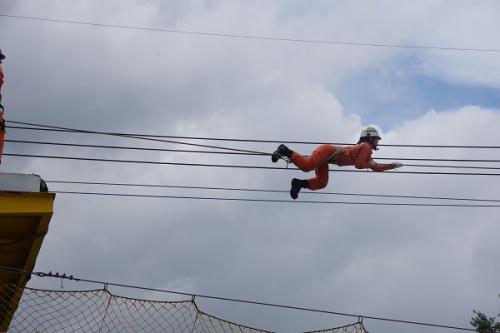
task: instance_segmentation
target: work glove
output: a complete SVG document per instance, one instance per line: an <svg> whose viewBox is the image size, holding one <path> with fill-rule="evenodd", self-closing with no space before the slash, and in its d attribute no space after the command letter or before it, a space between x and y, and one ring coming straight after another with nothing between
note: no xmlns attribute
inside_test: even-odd
<svg viewBox="0 0 500 333"><path fill-rule="evenodd" d="M392 163L392 164L394 168L394 169L399 168L400 168L404 165L403 164L399 162L396 162Z"/></svg>

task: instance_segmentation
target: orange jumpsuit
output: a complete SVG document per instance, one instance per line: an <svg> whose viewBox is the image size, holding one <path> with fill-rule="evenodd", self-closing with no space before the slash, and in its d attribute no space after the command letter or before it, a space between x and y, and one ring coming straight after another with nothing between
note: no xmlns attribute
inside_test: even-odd
<svg viewBox="0 0 500 333"><path fill-rule="evenodd" d="M377 163L372 160L372 145L366 141L358 144L344 147L326 144L321 145L309 156L303 156L295 152L291 155L291 162L301 170L306 172L315 170L316 177L308 180L308 188L312 190L317 190L326 187L329 177L329 171L328 164L331 163L340 166L353 165L359 169L369 168L376 172L380 172L395 168L390 164L381 164Z"/></svg>
<svg viewBox="0 0 500 333"><path fill-rule="evenodd" d="M3 115L3 109L0 109L0 164L4 146L5 129ZM4 74L3 69L0 62L0 105L2 98L1 89L4 82Z"/></svg>

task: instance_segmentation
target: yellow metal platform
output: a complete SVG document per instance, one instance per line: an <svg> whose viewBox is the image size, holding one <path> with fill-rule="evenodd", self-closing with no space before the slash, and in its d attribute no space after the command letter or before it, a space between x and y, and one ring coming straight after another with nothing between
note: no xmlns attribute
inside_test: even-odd
<svg viewBox="0 0 500 333"><path fill-rule="evenodd" d="M49 223L53 213L54 193L40 192L0 192L0 266L22 269L28 271L33 271L44 237L48 231ZM6 289L0 288L0 296L10 304L8 309L0 309L0 332L6 331L21 296L17 295ZM0 282L9 282L23 288L30 277L25 274L0 272Z"/></svg>

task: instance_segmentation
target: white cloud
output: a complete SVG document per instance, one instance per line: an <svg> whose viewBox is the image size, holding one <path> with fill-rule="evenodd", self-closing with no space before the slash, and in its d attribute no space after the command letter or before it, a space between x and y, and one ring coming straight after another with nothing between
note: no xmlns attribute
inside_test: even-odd
<svg viewBox="0 0 500 333"><path fill-rule="evenodd" d="M495 210L247 203L74 196L58 194L55 215L36 266L89 277L155 287L368 314L468 326L472 308L488 311L496 303L498 268L490 263L500 253L493 237L500 231L493 218ZM360 126L367 125L362 117L344 109L336 94L336 86L353 71L388 61L400 51L193 36L8 20L0 21L7 47L5 98L7 118L103 130L226 137L354 142ZM421 2L393 8L395 2L321 2L314 7L308 2L281 3L217 1L163 2L146 1L66 2L19 2L14 13L121 24L243 34L270 35L303 38L422 44L446 40L459 20L449 15L449 2ZM37 172L47 179L66 179L287 189L291 176L309 177L298 172L69 162L5 158L3 171ZM484 145L498 143L499 111L478 106L429 111L394 128L382 128L383 143ZM330 191L477 197L498 197L494 177L418 176L336 172L331 175ZM344 322L345 318L276 311L207 302L202 309L230 320L283 331L329 327ZM272 165L268 158L86 150L39 147L29 148L7 144L6 151L26 150L40 153L183 162ZM490 151L383 148L373 156L475 158L495 155ZM76 136L8 130L8 138L36 138L79 142L148 145L152 143ZM440 62L432 54L422 54L429 73L445 79L456 73L451 61ZM473 84L486 75L481 64L469 66L459 80ZM367 329L398 333L402 327L367 321ZM218 196L215 192L159 190L154 193ZM276 145L223 144L272 152ZM313 146L290 145L306 154ZM287 194L274 194L268 198L288 199ZM152 193L152 190L128 189L135 193ZM421 332L421 328L404 327L407 332ZM444 23L430 26L424 18ZM494 77L485 84L496 86Z"/></svg>

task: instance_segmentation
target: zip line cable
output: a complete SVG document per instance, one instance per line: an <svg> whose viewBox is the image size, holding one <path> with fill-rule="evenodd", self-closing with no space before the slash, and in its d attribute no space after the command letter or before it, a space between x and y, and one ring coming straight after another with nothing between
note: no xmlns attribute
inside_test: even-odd
<svg viewBox="0 0 500 333"><path fill-rule="evenodd" d="M172 143L207 148L212 148L226 150L234 152L249 153L271 156L273 154L259 151L232 148L201 144L170 140L153 138L128 134L120 133L96 131L92 131L49 125L44 125L24 122L12 121L14 123L25 125L61 130L68 130L77 133L88 133L112 136L131 138L150 141ZM230 167L226 165L197 164L189 163L156 162L150 161L138 161L122 160L78 158L77 157L38 155L14 154L3 154L12 156L25 157L52 158L94 161L107 162L137 163L160 164L202 166L207 166ZM495 176L500 174L488 173L467 173L463 172L459 173L443 172L427 172L405 171L400 171L397 173L406 174L420 174L424 173L428 174L465 175L472 175L477 176L482 175ZM497 169L493 167L480 167L466 166L462 167L458 166L440 166L418 165L409 165L410 166L422 167L459 168ZM275 167L243 166L233 166L231 167L241 168L280 169ZM359 172L361 171L349 170L337 170L344 172ZM474 146L484 148L486 147L491 148L494 146Z"/></svg>
<svg viewBox="0 0 500 333"><path fill-rule="evenodd" d="M110 136L143 140L156 142L169 143L193 146L205 148L209 148L225 150L237 152L253 153L258 154L267 155L271 156L273 154L264 152L250 150L238 149L234 148L200 144L169 140L163 139L159 139L143 136L129 134L109 132L97 131L93 131L78 129L55 126L49 125L44 125L13 121L9 122L26 125L42 127L52 129L65 130L70 131L75 133L96 134Z"/></svg>
<svg viewBox="0 0 500 333"><path fill-rule="evenodd" d="M436 204L414 203L397 203L375 202L362 202L340 201L328 201L306 200L257 199L249 198L234 198L220 197L198 196L163 195L141 194L113 193L76 191L75 191L52 191L50 193L101 196L144 198L173 199L181 199L204 200L221 201L244 202L278 203L307 204L327 204L350 205L379 206L390 206L413 207L437 207L460 208L500 208L500 204Z"/></svg>
<svg viewBox="0 0 500 333"><path fill-rule="evenodd" d="M215 141L238 142L261 143L270 143L277 144L281 143L296 144L308 144L317 145L322 144L345 145L351 145L354 143L338 143L330 142L308 141L280 140L239 139L233 138L202 137L190 136L179 136L159 135L117 132L104 132L71 128L40 124L15 121L6 121L7 125L11 123L30 126L32 127L14 126L8 126L9 129L15 129L41 131L47 131L64 132L90 134L112 135L113 136L137 138L161 138L197 140ZM392 144L380 144L380 147L416 148L455 148L478 149L500 149L500 146L486 145L426 145ZM227 149L223 147L213 147L219 149ZM269 154L267 153L257 152L260 154ZM184 142L183 144L188 144Z"/></svg>
<svg viewBox="0 0 500 333"><path fill-rule="evenodd" d="M16 19L38 21L69 24L101 27L143 31L163 32L167 33L211 37L218 37L238 39L264 40L271 41L299 43L314 44L344 46L369 47L401 49L431 50L438 51L450 51L492 53L499 53L500 49L492 48L474 48L452 47L424 45L410 45L400 44L376 43L345 41L303 39L258 35L232 34L183 30L125 25L116 25L92 22L72 20L54 19L39 17L27 16L4 14L0 14L0 17Z"/></svg>
<svg viewBox="0 0 500 333"><path fill-rule="evenodd" d="M185 189L227 191L244 192L277 193L289 193L289 190L279 190L266 189L244 188L219 187L197 186L176 185L156 184L145 184L127 183L105 182L76 181L58 180L53 180L49 179L44 182L51 184L80 185L116 186L128 187L151 188ZM306 191L301 194L322 195L355 196L364 197L391 198L416 199L439 200L460 201L483 202L500 202L500 199L487 199L469 198L447 197L425 196L401 195L376 194L354 193L330 192L316 191Z"/></svg>
<svg viewBox="0 0 500 333"><path fill-rule="evenodd" d="M453 165L437 165L417 164L404 164L405 167L412 167L433 168L442 168L463 169L471 169L490 170L500 170L500 167L494 167L474 166Z"/></svg>
<svg viewBox="0 0 500 333"><path fill-rule="evenodd" d="M172 149L158 148L138 147L107 145L80 144L72 143L52 142L42 141L20 140L11 140L8 139L4 141L6 142L28 144L48 145L73 147L90 148L115 149L120 150L136 150L145 151L168 152L191 153L221 154L238 155L250 156L254 155L259 156L268 156L267 154L259 153L232 152L222 151L193 150Z"/></svg>
<svg viewBox="0 0 500 333"><path fill-rule="evenodd" d="M193 150L175 149L139 147L108 145L85 144L43 141L7 139L5 142L13 143L58 146L89 148L105 149L128 150L150 151L163 152L188 153L211 154L226 154L233 155L256 156L268 156L267 154L259 153L230 152L222 151ZM376 160L392 160L415 161L442 162L463 162L486 163L500 163L500 160L484 159L449 159L437 158L433 159L427 158L414 158L392 157L377 157Z"/></svg>
<svg viewBox="0 0 500 333"><path fill-rule="evenodd" d="M249 304L254 305L293 310L308 312L320 313L334 315L367 319L402 324L422 326L475 332L475 329L448 325L398 319L359 314L317 309L266 302L216 296L205 294L190 293L165 289L161 289L121 283L108 282L83 278L74 277L73 275L69 275L49 272L50 273L30 271L18 268L4 266L0 266L0 271L12 273L33 275L42 278L46 277L51 278L71 280L77 282L82 282L124 288L165 293L189 297L191 299L202 298L237 303Z"/></svg>
<svg viewBox="0 0 500 333"><path fill-rule="evenodd" d="M181 162L168 162L160 161L138 160L115 159L95 158L89 158L65 156L46 155L26 154L21 154L3 153L4 156L35 158L86 161L97 162L120 163L146 164L159 165L193 166L194 167L216 167L223 168L246 169L282 170L298 171L299 169L295 167L276 167L252 165L224 164L191 163ZM431 175L469 176L500 176L500 173L484 173L462 172L441 172L419 171L388 171L384 172L379 172L376 174L400 174ZM367 171L359 170L342 170L337 169L328 171L333 172L342 172L365 173Z"/></svg>

